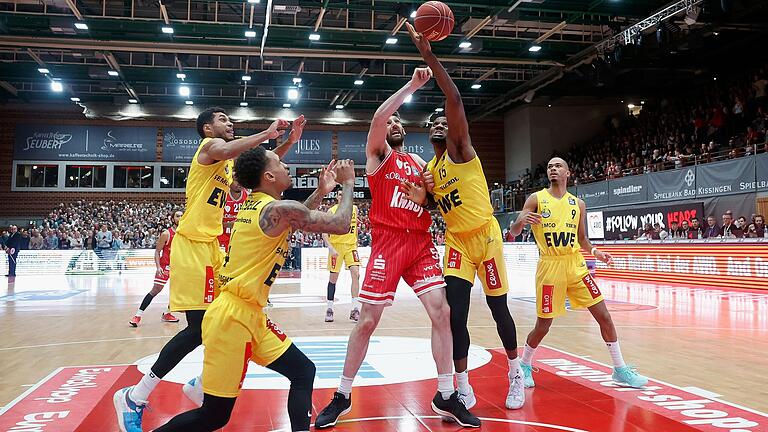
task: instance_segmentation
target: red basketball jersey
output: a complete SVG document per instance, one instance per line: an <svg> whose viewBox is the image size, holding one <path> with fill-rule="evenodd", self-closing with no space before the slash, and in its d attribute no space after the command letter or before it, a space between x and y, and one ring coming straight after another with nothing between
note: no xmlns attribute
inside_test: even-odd
<svg viewBox="0 0 768 432"><path fill-rule="evenodd" d="M409 200L400 188L401 181L406 180L413 182L420 181L421 170L418 164L410 154L392 150L385 158L381 165L372 173L367 175L372 199L370 213L370 220L373 227L393 228L404 230L428 231L431 224L431 217L428 211Z"/></svg>
<svg viewBox="0 0 768 432"><path fill-rule="evenodd" d="M163 248L161 252L160 261L161 267L165 268L170 265L170 256L171 246L175 233L176 233L173 227L169 227L168 230L169 234L169 238Z"/></svg>
<svg viewBox="0 0 768 432"><path fill-rule="evenodd" d="M227 194L227 198L224 209L223 224L232 223L235 221L241 206L246 200L248 196L247 190L243 189L240 198L236 200L231 197L231 193ZM219 237L219 241L220 245L226 248L228 245L231 233L231 227L225 227L223 233Z"/></svg>

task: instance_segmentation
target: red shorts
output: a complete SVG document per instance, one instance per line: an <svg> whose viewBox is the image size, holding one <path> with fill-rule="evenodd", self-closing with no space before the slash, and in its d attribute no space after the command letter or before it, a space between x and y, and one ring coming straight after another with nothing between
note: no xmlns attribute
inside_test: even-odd
<svg viewBox="0 0 768 432"><path fill-rule="evenodd" d="M161 276L158 276L156 272L155 275L154 283L157 284L165 285L169 279L170 275L170 265L168 264L164 266L165 274Z"/></svg>
<svg viewBox="0 0 768 432"><path fill-rule="evenodd" d="M389 305L393 303L397 286L401 277L413 290L417 296L445 286L439 259L439 254L433 243L429 233L381 228L373 228L372 233L372 241L371 252L366 271L365 279L359 293L359 300L364 303Z"/></svg>

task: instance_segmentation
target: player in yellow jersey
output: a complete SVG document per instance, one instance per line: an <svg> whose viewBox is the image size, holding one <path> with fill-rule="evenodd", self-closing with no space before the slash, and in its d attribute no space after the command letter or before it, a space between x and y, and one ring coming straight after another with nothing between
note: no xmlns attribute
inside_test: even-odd
<svg viewBox="0 0 768 432"><path fill-rule="evenodd" d="M233 125L223 108L214 107L205 110L199 114L196 124L201 141L191 163L186 186L186 210L181 219L174 239L170 263L174 270L171 274L170 311L184 311L187 319L187 327L174 336L162 349L158 358L148 372L137 385L118 390L113 397L119 427L122 432L141 431L141 418L150 394L165 375L189 353L201 344L201 325L205 311L218 293L217 274L223 259L217 238L222 232L223 209L232 179L232 158L271 139L281 136L290 124L287 120L277 119L265 131L246 137L235 139ZM284 143L276 151L283 156L294 142L299 141L305 121L301 115L293 123L293 130Z"/></svg>
<svg viewBox="0 0 768 432"><path fill-rule="evenodd" d="M350 228L347 233L340 235L333 235L323 234L323 239L328 246L329 252L328 260L329 280L327 288L327 308L325 322L333 322L334 318L333 305L338 277L343 263L350 272L351 282L352 308L349 318L353 321L357 322L360 316L358 295L359 291L359 270L360 262L357 248L358 222L357 218L358 212L357 206L353 206ZM335 199L340 203L343 196L343 191L339 190ZM329 213L335 213L338 209L338 203L329 209Z"/></svg>
<svg viewBox="0 0 768 432"><path fill-rule="evenodd" d="M526 387L534 387L531 362L536 349L549 330L554 318L565 313L566 296L573 308L587 308L600 326L601 334L608 347L614 367L613 378L618 384L638 388L648 383L647 379L625 364L619 346L617 332L598 286L590 275L580 249L588 250L597 259L606 263L611 263L611 256L592 245L587 235L586 210L585 203L567 191L567 183L570 173L567 163L557 156L548 162L547 169L550 187L529 195L516 221L510 228L513 236L519 235L526 224L530 224L540 253L536 276L537 306L537 319L535 327L528 335L522 359Z"/></svg>
<svg viewBox="0 0 768 432"><path fill-rule="evenodd" d="M291 382L287 405L292 431L309 431L312 406L312 389L316 367L264 313L270 288L289 254L287 239L293 229L341 234L349 230L354 182L354 166L351 160L332 162L321 174L318 189L303 203L280 199L283 192L292 185L287 166L272 152L260 147L245 152L234 162L235 177L239 183L253 191L241 208L233 228L230 245L220 274L221 294L213 302L203 320L204 365L202 378L204 395L201 407L176 416L154 432L182 432L213 431L224 427L228 422L244 380L249 360L286 376ZM322 199L335 185L334 178L343 184L344 195L335 213L315 211Z"/></svg>
<svg viewBox="0 0 768 432"><path fill-rule="evenodd" d="M494 217L486 180L480 160L472 145L460 93L446 70L432 52L429 41L418 33L407 23L408 32L428 66L432 69L436 81L446 97L445 114L433 115L430 139L436 154L426 168L432 175L434 186L426 184L426 188L408 185L410 192L421 196L412 198L416 203L424 203L424 192L431 192L446 223L446 241L443 270L446 283L446 295L451 311L451 329L453 337L453 354L459 395L468 410L475 405L476 399L468 377L468 354L470 339L467 327L471 291L476 275L480 278L489 307L508 358L508 370L509 385L505 405L509 409L520 409L525 401L523 374L517 352L516 327L507 305L508 282L503 254L503 239L498 222Z"/></svg>

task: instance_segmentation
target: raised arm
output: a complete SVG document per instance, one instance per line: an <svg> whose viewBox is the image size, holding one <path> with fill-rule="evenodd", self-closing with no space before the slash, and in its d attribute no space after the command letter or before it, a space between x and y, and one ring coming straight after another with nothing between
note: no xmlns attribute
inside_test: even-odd
<svg viewBox="0 0 768 432"><path fill-rule="evenodd" d="M304 201L304 205L311 210L317 209L326 195L334 189L337 183L336 180L336 169L337 160L332 160L328 166L322 168L318 179L318 188Z"/></svg>
<svg viewBox="0 0 768 432"><path fill-rule="evenodd" d="M203 147L198 155L198 162L202 165L210 165L216 162L235 158L247 150L257 147L270 139L274 139L282 135L289 125L288 121L281 119L277 119L271 124L268 129L256 134L232 140L228 142L220 138L214 138L209 140Z"/></svg>
<svg viewBox="0 0 768 432"><path fill-rule="evenodd" d="M273 151L282 161L285 156L293 145L300 140L306 121L303 115L302 114L292 122L292 129L290 133L286 139L281 145L276 147Z"/></svg>
<svg viewBox="0 0 768 432"><path fill-rule="evenodd" d="M386 140L387 130L387 122L390 117L404 102L406 98L424 85L431 77L431 72L426 68L418 68L414 71L412 79L390 97L377 109L371 122L366 145L366 154L368 158L376 158L383 159L386 155L388 147Z"/></svg>
<svg viewBox="0 0 768 432"><path fill-rule="evenodd" d="M343 195L336 212L332 214L309 209L303 204L296 201L275 201L267 205L262 211L259 223L265 234L273 236L278 235L288 227L308 232L316 232L336 234L343 234L349 231L352 212L354 181L354 166L352 160L342 160L336 164L336 179L343 184Z"/></svg>
<svg viewBox="0 0 768 432"><path fill-rule="evenodd" d="M445 112L448 123L446 144L448 153L453 161L459 163L466 162L474 158L476 154L471 142L468 125L461 96L458 89L446 70L431 50L430 42L416 31L410 23L406 23L406 27L413 42L420 52L427 65L432 71L436 81L446 98Z"/></svg>
<svg viewBox="0 0 768 432"><path fill-rule="evenodd" d="M519 214L516 220L510 227L511 234L516 237L521 234L525 225L541 224L541 215L535 212L538 210L538 202L536 194L532 194L527 198L522 210Z"/></svg>

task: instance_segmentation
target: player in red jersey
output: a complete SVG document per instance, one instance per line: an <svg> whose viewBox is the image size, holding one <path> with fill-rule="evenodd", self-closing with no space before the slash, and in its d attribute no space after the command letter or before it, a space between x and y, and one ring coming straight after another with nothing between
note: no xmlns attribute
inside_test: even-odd
<svg viewBox="0 0 768 432"><path fill-rule="evenodd" d="M439 262L439 256L428 231L431 224L431 217L428 211L408 199L402 189L404 182L420 183L427 180L422 173L425 162L419 157L405 152L403 146L406 134L396 111L406 98L430 80L432 71L427 68L417 68L409 82L381 105L374 115L369 131L366 147L366 168L372 199L370 214L372 229L372 249L367 271L359 296L362 307L359 321L350 335L343 373L339 387L331 402L317 417L314 427L321 428L335 425L339 417L350 412L352 383L365 357L371 335L377 326L385 307L392 304L400 278L410 285L424 306L432 322L432 350L438 373L438 391L431 403L432 409L442 416L449 417L466 427L480 427L480 422L459 400L453 384L452 343L449 317L450 313L444 290L445 284Z"/></svg>
<svg viewBox="0 0 768 432"><path fill-rule="evenodd" d="M157 241L155 253L156 273L153 286L149 293L145 296L139 308L136 313L128 323L133 327L137 327L141 320L143 313L150 304L156 295L160 293L168 281L170 276L170 250L174 235L180 219L183 213L177 210L172 216L172 226L168 229L162 232ZM177 322L180 320L167 309L160 319L164 322Z"/></svg>
<svg viewBox="0 0 768 432"><path fill-rule="evenodd" d="M221 249L222 248L226 251L228 247L231 234L232 227L237 217L240 207L246 200L248 196L248 191L235 181L233 181L230 186L230 192L228 193L224 209L223 224L223 232L218 238Z"/></svg>

